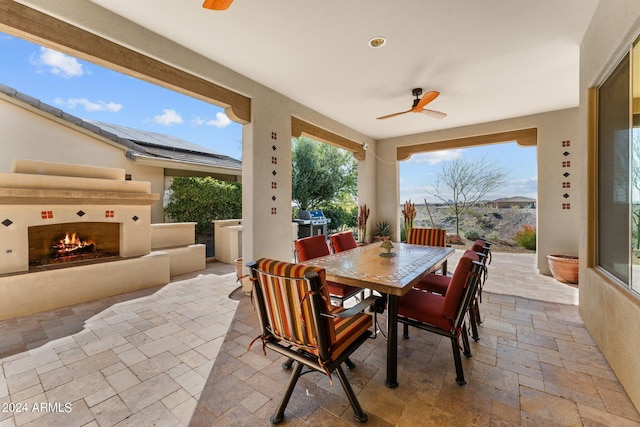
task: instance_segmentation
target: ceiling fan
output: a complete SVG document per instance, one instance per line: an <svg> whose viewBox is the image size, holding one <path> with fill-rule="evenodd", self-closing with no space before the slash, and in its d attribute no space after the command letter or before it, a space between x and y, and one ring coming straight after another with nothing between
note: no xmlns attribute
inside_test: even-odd
<svg viewBox="0 0 640 427"><path fill-rule="evenodd" d="M416 88L412 90L412 95L416 97L414 98L412 108L406 111L391 114L379 117L376 119L381 120L390 118L410 112L418 113L422 113L433 118L442 119L447 116L445 113L424 108L428 104L441 94L436 91L427 92L421 99L422 89L420 88Z"/></svg>
<svg viewBox="0 0 640 427"><path fill-rule="evenodd" d="M203 8L205 8L215 10L225 10L230 6L233 1L234 0L205 0L203 4Z"/></svg>

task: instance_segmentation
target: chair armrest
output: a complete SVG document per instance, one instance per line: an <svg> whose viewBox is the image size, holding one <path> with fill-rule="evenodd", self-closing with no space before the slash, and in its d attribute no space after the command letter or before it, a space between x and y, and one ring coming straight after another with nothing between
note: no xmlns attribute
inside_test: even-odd
<svg viewBox="0 0 640 427"><path fill-rule="evenodd" d="M352 317L357 314L361 312L368 307L378 299L381 297L374 295L370 295L370 296L356 304L356 305L348 309L346 309L336 313L322 313L323 316L334 318L345 318Z"/></svg>

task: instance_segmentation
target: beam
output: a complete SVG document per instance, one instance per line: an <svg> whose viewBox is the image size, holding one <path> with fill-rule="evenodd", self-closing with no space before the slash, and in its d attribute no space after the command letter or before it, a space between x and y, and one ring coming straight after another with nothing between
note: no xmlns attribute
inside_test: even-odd
<svg viewBox="0 0 640 427"><path fill-rule="evenodd" d="M510 131L445 140L438 141L414 145L397 147L396 155L398 161L408 160L413 154L459 148L464 148L512 141L516 141L521 146L537 146L537 128L529 128L520 130Z"/></svg>
<svg viewBox="0 0 640 427"><path fill-rule="evenodd" d="M304 135L309 137L346 150L352 152L354 157L358 160L365 160L365 151L362 144L328 131L301 119L291 116L291 131L293 137L298 137Z"/></svg>
<svg viewBox="0 0 640 427"><path fill-rule="evenodd" d="M229 118L242 124L251 123L251 99L233 91L147 56L65 22L11 0L0 0L0 30L4 32L97 64L222 107Z"/></svg>

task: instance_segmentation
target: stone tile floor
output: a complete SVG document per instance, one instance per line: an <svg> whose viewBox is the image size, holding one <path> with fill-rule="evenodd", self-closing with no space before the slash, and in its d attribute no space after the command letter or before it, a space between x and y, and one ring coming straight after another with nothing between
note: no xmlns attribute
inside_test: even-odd
<svg viewBox="0 0 640 427"><path fill-rule="evenodd" d="M175 278L166 286L0 322L0 427L13 426L246 426L267 425L289 377L280 366L283 360L270 351L265 358L259 344L247 350L248 343L256 336L257 321L250 299L238 292L232 265L210 263L204 272ZM385 388L385 339L381 336L364 344L352 357L358 366L347 374L369 418L368 426L464 425L485 426L640 426L640 417L577 315L578 288L535 273L533 254L495 253L483 296L480 341L471 343L474 358L463 359L467 386L457 387L449 341L416 329L399 344L399 388ZM357 425L338 381L332 388L325 376L313 373L301 378L286 411L285 425Z"/></svg>

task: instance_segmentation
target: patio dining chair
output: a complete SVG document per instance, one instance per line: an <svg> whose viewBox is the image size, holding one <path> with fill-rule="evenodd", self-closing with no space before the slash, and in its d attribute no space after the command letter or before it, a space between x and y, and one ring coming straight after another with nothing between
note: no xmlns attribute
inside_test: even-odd
<svg viewBox="0 0 640 427"><path fill-rule="evenodd" d="M295 241L296 255L297 261L305 261L323 256L330 255L330 251L324 234L299 239ZM364 290L358 287L341 284L329 281L327 281L327 285L332 301L337 302L339 306L343 307L345 301L360 294L364 297Z"/></svg>
<svg viewBox="0 0 640 427"><path fill-rule="evenodd" d="M363 312L363 307L371 303L376 297L371 297L348 310L330 305L324 269L268 259L261 259L249 264L253 283L252 299L259 318L260 334L252 343L260 339L265 353L267 348L277 352L297 362L292 372L284 395L271 419L272 424L280 423L284 418L284 413L299 377L307 372L316 371L326 374L333 385L331 374L336 372L353 410L356 421L367 422L367 416L362 408L340 364L371 336L372 317Z"/></svg>
<svg viewBox="0 0 640 427"><path fill-rule="evenodd" d="M406 243L413 244L445 247L446 243L446 230L443 229L414 227L409 229L407 234ZM438 268L444 276L447 274L447 261L445 260L442 265Z"/></svg>
<svg viewBox="0 0 640 427"><path fill-rule="evenodd" d="M412 289L398 300L398 322L443 336L448 337L451 341L456 372L456 384L461 385L466 385L460 352L460 336L462 340L462 349L466 357L472 357L464 319L477 289L479 279L482 273L483 264L468 257L461 257L453 273L448 289L444 296L438 294Z"/></svg>
<svg viewBox="0 0 640 427"><path fill-rule="evenodd" d="M448 290L452 277L431 273L424 276L414 287L415 288L423 291L430 292L445 296ZM484 271L478 283L477 290L469 307L469 319L472 336L475 341L479 341L479 335L477 325L481 323L479 308L479 295L486 275ZM474 244L471 249L465 251L462 257L470 258L474 261L478 261L485 265L486 255L482 251L483 249ZM408 327L405 323L404 329L405 336L408 332Z"/></svg>
<svg viewBox="0 0 640 427"><path fill-rule="evenodd" d="M335 254L343 251L352 249L357 248L357 243L354 236L352 231L345 231L343 232L336 233L329 236L331 246Z"/></svg>

